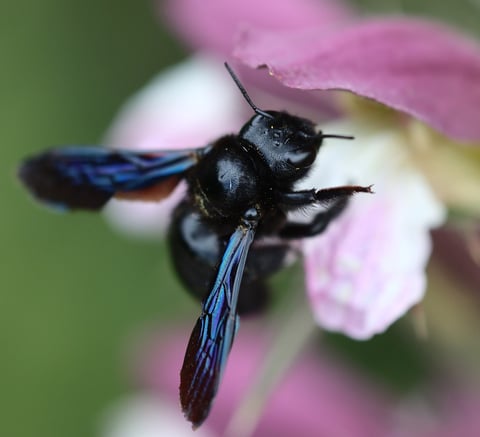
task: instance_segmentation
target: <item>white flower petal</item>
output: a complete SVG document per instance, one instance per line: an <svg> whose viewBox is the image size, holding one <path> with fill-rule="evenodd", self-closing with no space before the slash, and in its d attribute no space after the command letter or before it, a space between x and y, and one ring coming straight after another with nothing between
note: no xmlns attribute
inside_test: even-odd
<svg viewBox="0 0 480 437"><path fill-rule="evenodd" d="M163 150L167 149L201 147L222 135L237 131L243 122L242 114L245 104L241 99L241 95L223 66L216 60L212 60L204 56L196 56L162 73L143 89L130 99L120 112L106 136L106 143L109 147L145 150ZM149 238L162 235L168 223L171 211L186 188L179 188L171 198L158 203L131 202L113 199L105 210L106 216L116 229L138 236Z"/></svg>
<svg viewBox="0 0 480 437"><path fill-rule="evenodd" d="M318 188L349 183L369 185L374 183L375 195L357 194L342 215L332 223L324 234L304 241L305 266L307 288L316 320L327 329L342 332L354 338L364 339L383 331L423 297L426 288L425 267L431 252L430 229L441 224L445 219L445 208L435 197L424 178L409 162L405 147L397 143L395 134L387 132L375 135L348 124L347 129L356 136L356 141L346 144L335 144L331 142L322 149L312 176L302 183L302 187ZM347 133L337 126L335 133Z"/></svg>

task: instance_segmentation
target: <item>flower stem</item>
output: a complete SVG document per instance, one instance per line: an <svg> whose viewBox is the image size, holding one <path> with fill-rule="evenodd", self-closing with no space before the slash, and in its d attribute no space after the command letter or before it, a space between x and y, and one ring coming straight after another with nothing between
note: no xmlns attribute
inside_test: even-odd
<svg viewBox="0 0 480 437"><path fill-rule="evenodd" d="M272 321L273 329L270 331L275 333L272 344L265 357L263 364L241 402L228 423L225 434L232 437L248 437L253 434L260 420L265 406L270 396L278 384L286 374L314 333L319 333L319 328L315 323L304 298L301 303L297 293L289 293L295 296L295 302L289 299L288 305L281 305L285 307Z"/></svg>

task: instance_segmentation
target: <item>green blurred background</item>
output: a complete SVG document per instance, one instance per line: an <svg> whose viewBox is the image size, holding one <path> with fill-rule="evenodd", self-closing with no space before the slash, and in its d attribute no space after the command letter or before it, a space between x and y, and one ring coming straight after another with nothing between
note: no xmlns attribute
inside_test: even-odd
<svg viewBox="0 0 480 437"><path fill-rule="evenodd" d="M0 218L0 436L70 437L94 435L100 412L129 388L125 375L125 345L132 334L148 323L168 321L184 316L193 323L199 309L180 288L172 274L163 243L130 240L114 234L101 216L82 213L67 215L54 214L34 204L15 179L15 169L22 157L52 145L67 143L97 143L122 103L161 69L183 58L188 52L157 22L152 1L60 0L26 1L0 0L0 45L1 49L0 88L0 186L2 204ZM362 9L374 11L404 10L440 17L471 33L480 33L480 5L478 0L384 1L356 1ZM388 341L379 337L366 350L386 347ZM353 354L360 347L347 342Z"/></svg>

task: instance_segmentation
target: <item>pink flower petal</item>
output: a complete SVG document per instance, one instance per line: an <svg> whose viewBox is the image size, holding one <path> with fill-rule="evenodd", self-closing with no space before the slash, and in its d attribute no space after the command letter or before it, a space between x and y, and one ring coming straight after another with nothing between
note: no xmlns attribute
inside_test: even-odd
<svg viewBox="0 0 480 437"><path fill-rule="evenodd" d="M280 2L276 0L238 0L234 1L216 0L172 0L165 2L159 2L161 13L166 6L165 14L167 23L171 25L186 42L196 49L200 49L215 52L222 56L229 55L233 46L235 36L240 26L247 23L264 29L275 30L299 29L304 27L321 25L326 26L344 19L350 16L348 9L340 1L326 0L286 0Z"/></svg>
<svg viewBox="0 0 480 437"><path fill-rule="evenodd" d="M263 73L234 62L231 58L234 43L240 30L247 25L253 25L262 29L281 30L293 30L320 24L324 27L330 27L351 19L353 14L342 1L330 0L290 0L279 2L272 0L257 2L252 0L238 1L208 0L204 1L190 0L172 0L158 2L160 14L164 16L166 23L172 27L186 43L194 48L218 57L220 63L229 61L247 89L254 101L259 103L263 108L283 110L287 107L292 110L298 102L302 107L301 112L303 116L310 117L313 113L315 120L330 119L338 114L338 108L325 93L299 93L265 77ZM259 99L256 91L263 91Z"/></svg>
<svg viewBox="0 0 480 437"><path fill-rule="evenodd" d="M285 32L271 31L253 27L243 35L235 53L238 58L252 67L267 65L271 73L286 86L305 90L320 89L336 89L347 90L359 95L374 99L386 105L414 116L453 138L465 141L476 141L480 139L480 47L467 38L456 33L441 24L416 19L398 18L386 18L361 22L328 34L320 24L314 28Z"/></svg>
<svg viewBox="0 0 480 437"><path fill-rule="evenodd" d="M351 200L347 209L329 227L326 232L314 238L303 240L307 291L316 320L324 328L343 333L357 339L365 339L385 330L423 297L426 286L425 268L431 252L430 229L440 225L445 219L445 209L434 196L424 178L408 161L404 147L396 142L396 136L387 132L369 136L351 124L343 129L336 127L335 132L343 133L349 131L355 135L357 141L339 146L331 142L324 145L312 173L302 184L301 188L333 186L352 182L362 184L374 184L375 193L371 195L358 195Z"/></svg>
<svg viewBox="0 0 480 437"><path fill-rule="evenodd" d="M316 320L325 329L342 332L354 338L365 339L384 330L422 298L425 290L425 278L424 267L430 251L428 236L416 235L409 236L415 249L412 254L419 258L406 265L401 265L405 258L401 251L407 249L395 234L401 234L395 225L395 209L390 209L387 198L379 201L378 197L374 200L355 199L347 212L333 224L327 233L314 239L306 240L304 244L305 264L307 289Z"/></svg>
<svg viewBox="0 0 480 437"><path fill-rule="evenodd" d="M427 228L433 223L417 223L404 217L412 211L405 212L402 208L409 209L412 205L404 198L391 198L377 193L369 199L359 198L354 199L346 212L332 224L328 232L313 239L305 240L304 245L306 280L308 293L316 320L323 327L330 330L342 332L354 338L365 339L385 330L415 304L423 298L426 286L425 268L431 251L431 243ZM420 216L424 213L418 210Z"/></svg>

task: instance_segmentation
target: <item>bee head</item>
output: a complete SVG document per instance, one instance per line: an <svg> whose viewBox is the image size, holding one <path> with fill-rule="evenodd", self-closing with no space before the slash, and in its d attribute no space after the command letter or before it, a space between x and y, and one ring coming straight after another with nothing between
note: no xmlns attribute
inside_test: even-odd
<svg viewBox="0 0 480 437"><path fill-rule="evenodd" d="M286 112L260 110L253 102L242 84L229 65L225 63L226 68L247 102L256 114L243 126L239 133L239 137L246 147L258 153L271 172L273 177L277 182L289 184L305 176L308 171L315 161L320 146L324 138L329 137L352 139L352 137L337 135L326 135L316 129L314 123L310 120L292 115Z"/></svg>
<svg viewBox="0 0 480 437"><path fill-rule="evenodd" d="M279 182L283 181L287 182L294 181L304 176L315 161L323 137L316 131L315 126L311 121L284 112L266 111L265 113L257 114L250 119L241 130L239 134L240 139L244 141L259 154L271 171L274 178Z"/></svg>

